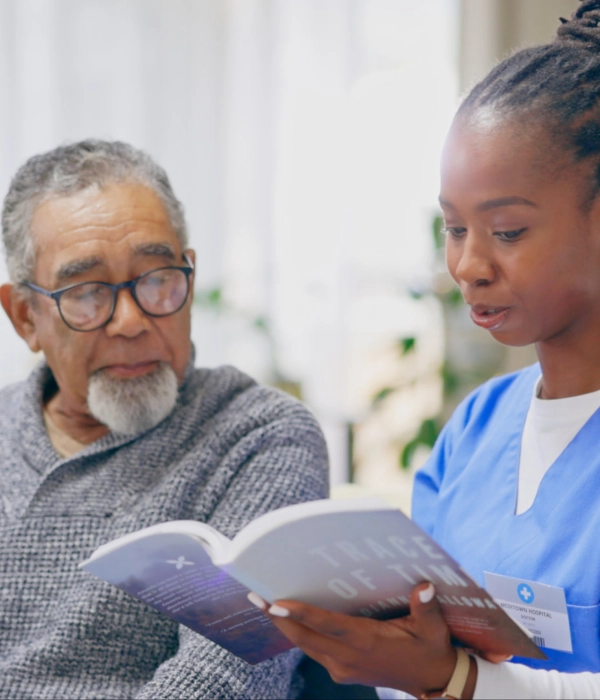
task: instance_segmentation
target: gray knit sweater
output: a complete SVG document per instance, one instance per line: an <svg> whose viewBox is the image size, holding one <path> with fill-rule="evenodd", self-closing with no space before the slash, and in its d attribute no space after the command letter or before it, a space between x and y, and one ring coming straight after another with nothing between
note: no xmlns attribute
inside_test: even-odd
<svg viewBox="0 0 600 700"><path fill-rule="evenodd" d="M67 460L56 455L45 430L41 410L43 391L53 379L47 365L39 366L27 381L0 390L0 698L285 698L298 691L295 669L299 655L296 649L253 667L106 583L76 568L97 546L123 534L156 523L176 519L194 519L207 522L229 537L262 512L295 502L325 497L327 488L326 452L322 435L313 418L300 403L275 390L261 386L232 367L200 371L189 368L174 412L154 429L132 438L108 434Z"/></svg>

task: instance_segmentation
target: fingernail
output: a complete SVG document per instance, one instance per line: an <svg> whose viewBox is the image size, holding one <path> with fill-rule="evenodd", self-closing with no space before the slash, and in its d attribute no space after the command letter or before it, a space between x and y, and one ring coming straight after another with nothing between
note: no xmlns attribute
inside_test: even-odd
<svg viewBox="0 0 600 700"><path fill-rule="evenodd" d="M266 610L267 606L267 602L254 592L249 592L247 596L248 600L254 605L262 610Z"/></svg>
<svg viewBox="0 0 600 700"><path fill-rule="evenodd" d="M268 610L269 614L280 617L286 617L290 615L290 611L287 609L278 605L274 604Z"/></svg>
<svg viewBox="0 0 600 700"><path fill-rule="evenodd" d="M435 589L432 583L429 583L428 587L418 592L419 598L422 603L429 603L433 598L435 594Z"/></svg>

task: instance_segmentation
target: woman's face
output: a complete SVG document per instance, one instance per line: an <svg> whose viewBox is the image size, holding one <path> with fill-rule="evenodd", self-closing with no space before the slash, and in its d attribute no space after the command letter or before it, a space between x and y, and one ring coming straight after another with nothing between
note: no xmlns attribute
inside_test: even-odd
<svg viewBox="0 0 600 700"><path fill-rule="evenodd" d="M528 133L516 123L470 124L457 120L451 128L442 157L440 201L447 231L446 257L449 270L470 307L472 320L504 344L518 346L533 343L580 342L586 331L600 323L600 196L587 208L583 204L589 186L590 164L573 165L564 154L552 157L557 151L539 128Z"/></svg>

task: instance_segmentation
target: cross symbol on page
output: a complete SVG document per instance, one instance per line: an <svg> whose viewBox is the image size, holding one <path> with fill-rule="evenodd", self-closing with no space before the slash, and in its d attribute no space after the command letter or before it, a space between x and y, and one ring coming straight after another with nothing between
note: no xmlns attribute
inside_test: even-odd
<svg viewBox="0 0 600 700"><path fill-rule="evenodd" d="M185 566L193 565L193 562L189 561L186 560L184 556L180 556L175 560L167 560L167 562L165 563L174 564L176 569L181 569Z"/></svg>

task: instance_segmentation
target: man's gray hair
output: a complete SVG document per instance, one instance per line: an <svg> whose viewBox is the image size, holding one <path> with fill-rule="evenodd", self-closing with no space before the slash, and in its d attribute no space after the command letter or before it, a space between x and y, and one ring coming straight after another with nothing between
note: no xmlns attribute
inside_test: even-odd
<svg viewBox="0 0 600 700"><path fill-rule="evenodd" d="M35 251L30 229L31 221L36 207L48 199L58 196L67 196L94 186L103 187L114 182L130 182L142 184L153 190L162 201L174 230L183 249L187 247L187 229L182 205L175 196L166 173L148 154L125 143L116 141L86 140L56 148L46 153L31 157L17 172L12 180L4 202L2 214L2 235L9 275L12 282L17 284L29 280L35 263Z"/></svg>

